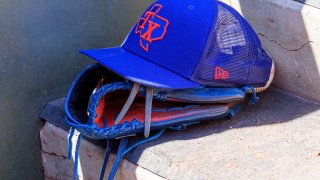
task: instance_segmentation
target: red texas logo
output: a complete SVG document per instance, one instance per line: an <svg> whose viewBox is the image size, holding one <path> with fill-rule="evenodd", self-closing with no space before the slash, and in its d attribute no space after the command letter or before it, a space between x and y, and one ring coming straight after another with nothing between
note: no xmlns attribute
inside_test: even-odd
<svg viewBox="0 0 320 180"><path fill-rule="evenodd" d="M149 44L150 44L155 41L158 41L163 39L166 33L169 22L168 20L156 14L161 10L163 6L159 4L155 4L152 8L143 15L143 17L138 20L135 31L136 34L140 34L140 45L147 53L149 49Z"/></svg>

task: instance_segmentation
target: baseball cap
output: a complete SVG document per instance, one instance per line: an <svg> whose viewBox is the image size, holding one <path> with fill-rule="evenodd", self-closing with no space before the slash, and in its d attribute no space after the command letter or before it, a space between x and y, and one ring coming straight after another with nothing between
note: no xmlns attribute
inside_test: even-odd
<svg viewBox="0 0 320 180"><path fill-rule="evenodd" d="M233 8L219 1L213 0L158 0L149 7L141 16L121 46L117 47L86 50L81 50L80 52L92 58L104 66L127 79L144 85L161 88L170 88L175 89L192 88L201 85L227 87L238 87L244 85L249 85L255 87L264 87L269 80L272 67L272 60L268 54L262 49L260 41L257 35L247 21Z"/></svg>

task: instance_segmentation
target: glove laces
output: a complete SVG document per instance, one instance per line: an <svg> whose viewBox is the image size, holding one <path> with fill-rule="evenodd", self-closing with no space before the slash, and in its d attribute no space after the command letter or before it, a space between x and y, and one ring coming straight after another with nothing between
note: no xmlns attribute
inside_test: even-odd
<svg viewBox="0 0 320 180"><path fill-rule="evenodd" d="M152 110L153 92L154 92L153 87L146 87L146 100L145 111L145 115L144 126L145 124L144 131L144 136L147 138L149 136L151 127L151 116ZM141 86L140 84L136 83L134 83L133 87L129 96L125 104L117 117L115 121L115 125L118 125L124 117L128 111L138 93Z"/></svg>

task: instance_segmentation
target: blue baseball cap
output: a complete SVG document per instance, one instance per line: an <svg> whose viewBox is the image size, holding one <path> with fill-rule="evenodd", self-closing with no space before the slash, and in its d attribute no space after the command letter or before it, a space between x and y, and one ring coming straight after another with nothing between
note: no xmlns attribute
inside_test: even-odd
<svg viewBox="0 0 320 180"><path fill-rule="evenodd" d="M142 15L121 46L110 48L87 50L81 50L80 52L92 58L109 69L127 79L144 85L162 88L170 88L175 89L192 88L201 85L228 87L238 87L244 85L250 85L254 87L260 87L265 86L270 77L272 64L272 60L262 48L260 41L257 35L245 19L235 10L229 6L219 1L213 0L158 0L149 7Z"/></svg>

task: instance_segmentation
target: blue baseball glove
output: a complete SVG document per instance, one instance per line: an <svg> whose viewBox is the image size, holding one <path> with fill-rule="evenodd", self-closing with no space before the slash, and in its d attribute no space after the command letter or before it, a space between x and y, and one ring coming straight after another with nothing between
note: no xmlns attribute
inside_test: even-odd
<svg viewBox="0 0 320 180"><path fill-rule="evenodd" d="M69 158L71 153L71 139L75 129L80 132L79 140L77 145L76 153L74 177L77 177L77 165L78 149L80 144L80 140L83 135L93 139L108 139L108 145L104 162L101 171L100 178L103 178L107 160L111 151L114 139L121 138L121 141L117 157L109 177L111 179L115 176L116 171L123 156L130 150L136 146L160 136L164 129L183 130L189 125L203 121L219 119L233 116L239 110L240 104L246 97L246 93L253 93L251 103L255 103L258 99L256 96L256 90L262 91L264 88L256 89L248 86L229 88L222 88L203 86L190 89L162 89L143 86L129 81L114 73L99 64L95 64L88 67L80 73L72 85L66 99L65 110L66 108L66 121L72 128L69 143ZM146 139L126 149L129 136L137 135L143 133ZM148 136L153 131L160 132L153 137Z"/></svg>
<svg viewBox="0 0 320 180"><path fill-rule="evenodd" d="M134 135L144 132L145 137L149 136L150 131L168 128L174 129L205 120L212 120L225 117L234 113L233 108L246 98L245 88L213 88L202 86L191 89L171 90L173 89L161 89L146 87L130 82L111 72L102 66L97 64L88 67L79 75L73 84L66 100L67 121L69 125L75 128L84 135L96 139L110 139Z"/></svg>

